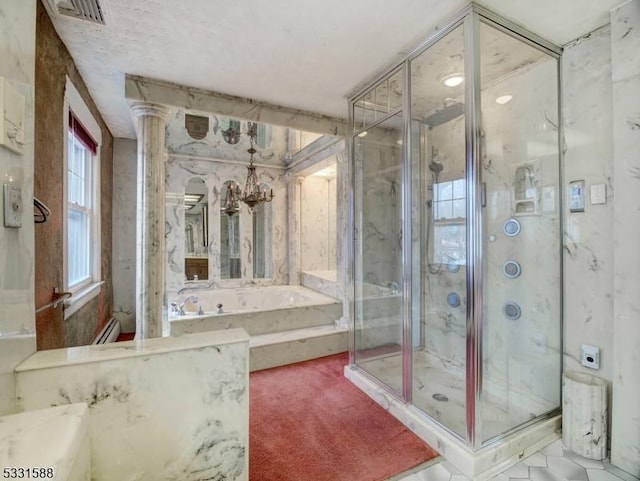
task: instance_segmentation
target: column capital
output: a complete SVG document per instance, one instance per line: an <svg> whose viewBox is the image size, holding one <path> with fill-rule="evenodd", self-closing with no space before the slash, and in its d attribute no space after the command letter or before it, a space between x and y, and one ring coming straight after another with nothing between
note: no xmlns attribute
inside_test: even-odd
<svg viewBox="0 0 640 481"><path fill-rule="evenodd" d="M143 116L151 116L158 117L167 122L170 114L170 110L167 106L159 104L148 102L133 102L130 107L131 114L135 118Z"/></svg>
<svg viewBox="0 0 640 481"><path fill-rule="evenodd" d="M299 176L295 174L290 171L289 171L285 173L284 177L287 184L291 184L293 183L298 184L302 184L304 178L303 176Z"/></svg>

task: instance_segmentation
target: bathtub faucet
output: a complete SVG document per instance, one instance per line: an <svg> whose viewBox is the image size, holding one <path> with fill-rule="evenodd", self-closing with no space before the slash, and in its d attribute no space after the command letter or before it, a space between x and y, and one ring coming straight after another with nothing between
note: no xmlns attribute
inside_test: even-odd
<svg viewBox="0 0 640 481"><path fill-rule="evenodd" d="M218 314L222 314L224 313L223 308L223 304L219 303L221 304L217 304L217 309L216 313Z"/></svg>
<svg viewBox="0 0 640 481"><path fill-rule="evenodd" d="M184 307L187 303L191 302L192 303L197 303L199 299L198 300L198 296L194 295L189 295L191 296L188 296L182 301L178 307L179 311L179 315L185 315Z"/></svg>
<svg viewBox="0 0 640 481"><path fill-rule="evenodd" d="M400 293L400 291L399 284L396 282L388 282L387 284L387 288L391 289L391 293L394 295L396 295Z"/></svg>

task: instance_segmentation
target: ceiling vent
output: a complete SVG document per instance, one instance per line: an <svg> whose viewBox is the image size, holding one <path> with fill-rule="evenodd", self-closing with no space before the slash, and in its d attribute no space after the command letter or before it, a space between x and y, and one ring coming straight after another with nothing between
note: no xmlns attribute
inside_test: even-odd
<svg viewBox="0 0 640 481"><path fill-rule="evenodd" d="M104 25L106 25L104 11L98 0L47 0L47 2L54 12L59 14L73 17Z"/></svg>

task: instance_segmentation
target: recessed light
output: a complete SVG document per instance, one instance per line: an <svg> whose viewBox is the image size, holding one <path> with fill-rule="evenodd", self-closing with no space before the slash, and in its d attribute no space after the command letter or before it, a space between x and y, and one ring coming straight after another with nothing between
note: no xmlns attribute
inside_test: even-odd
<svg viewBox="0 0 640 481"><path fill-rule="evenodd" d="M362 137L361 138L366 136L368 132L366 131L364 131L360 133L359 132L358 137Z"/></svg>
<svg viewBox="0 0 640 481"><path fill-rule="evenodd" d="M462 74L458 73L456 73L451 75L444 77L442 81L446 86L451 87L455 87L459 85L463 82L464 78Z"/></svg>
<svg viewBox="0 0 640 481"><path fill-rule="evenodd" d="M496 103L503 105L511 101L513 97L512 95L506 94L508 95L503 95L496 98Z"/></svg>

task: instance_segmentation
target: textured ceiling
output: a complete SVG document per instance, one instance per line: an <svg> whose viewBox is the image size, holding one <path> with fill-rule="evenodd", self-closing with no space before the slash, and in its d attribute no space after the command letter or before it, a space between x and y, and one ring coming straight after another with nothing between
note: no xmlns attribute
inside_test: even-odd
<svg viewBox="0 0 640 481"><path fill-rule="evenodd" d="M56 29L71 53L105 120L116 137L136 138L124 93L125 72L339 117L347 117L346 96L356 87L386 66L466 3L458 0L246 0L237 1L203 0L100 0L106 12L106 26L98 25L58 15L52 17ZM485 0L479 2L555 43L562 45L608 22L609 11L623 0Z"/></svg>

